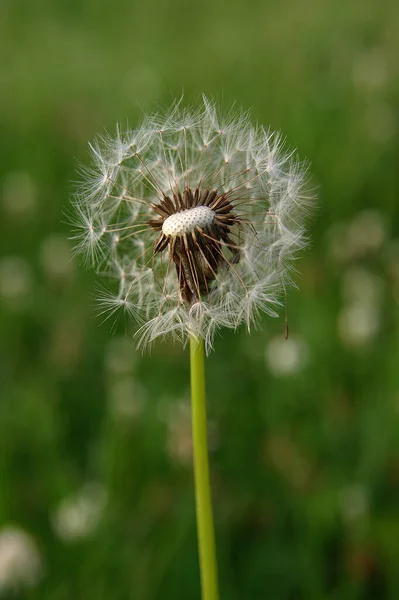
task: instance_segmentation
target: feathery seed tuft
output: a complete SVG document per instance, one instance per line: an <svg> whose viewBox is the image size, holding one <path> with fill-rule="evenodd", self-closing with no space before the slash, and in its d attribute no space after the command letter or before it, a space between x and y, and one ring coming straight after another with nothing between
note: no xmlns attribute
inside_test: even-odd
<svg viewBox="0 0 399 600"><path fill-rule="evenodd" d="M106 294L99 300L103 310L112 313L122 307L141 324L138 334L140 343L144 345L170 334L185 343L190 335L204 338L209 352L216 331L222 327L236 328L243 322L249 328L261 311L274 316L282 294L292 281L292 261L297 251L305 245L304 224L312 198L306 191L306 169L290 154L284 153L279 136L251 124L247 113L235 116L232 112L222 119L212 102L204 97L202 109L194 110L182 109L179 103L166 114L145 117L139 129L122 134L118 129L115 138L102 137L91 148L94 164L85 174L85 179L76 197L77 251L82 252L99 270L117 281L118 289L115 294Z"/></svg>

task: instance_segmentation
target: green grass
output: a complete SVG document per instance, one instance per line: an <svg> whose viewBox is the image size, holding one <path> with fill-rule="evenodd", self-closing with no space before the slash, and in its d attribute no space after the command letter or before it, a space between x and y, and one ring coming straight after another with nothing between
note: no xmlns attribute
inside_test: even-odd
<svg viewBox="0 0 399 600"><path fill-rule="evenodd" d="M255 119L280 131L309 163L320 204L311 227L312 245L298 264L300 290L289 294L290 336L304 348L297 372L284 376L265 359L267 345L278 338L269 354L273 357L284 334L284 319L263 321L262 331L223 333L207 363L209 415L215 432L211 457L221 598L232 600L395 600L399 597L398 546L399 339L398 334L399 258L397 195L399 10L393 0L380 5L372 1L236 2L79 2L7 0L0 5L0 177L0 462L0 533L12 524L32 534L44 562L39 585L15 595L17 599L52 600L198 599L200 595L188 420L189 388L188 353L177 346L157 345L150 356L135 352L130 327L121 320L113 332L95 316L96 276L68 258L66 212L78 161L87 161L87 142L104 129L113 131L117 122L134 126L143 110L165 107L184 91L188 103L204 92L229 107L232 101L251 110ZM86 537L67 541L53 523L60 504L89 482L98 482L109 498L105 509Z"/></svg>

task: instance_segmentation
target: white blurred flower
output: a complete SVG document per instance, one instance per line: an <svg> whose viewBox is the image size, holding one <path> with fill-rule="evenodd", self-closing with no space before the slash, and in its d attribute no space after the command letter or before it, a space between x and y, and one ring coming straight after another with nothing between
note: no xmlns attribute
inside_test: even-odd
<svg viewBox="0 0 399 600"><path fill-rule="evenodd" d="M383 294L383 282L381 278L363 267L351 267L344 272L342 284L342 292L345 303L338 316L338 328L339 334L342 340L346 345L355 347L364 345L372 342L379 331L381 326L381 317Z"/></svg>
<svg viewBox="0 0 399 600"><path fill-rule="evenodd" d="M117 378L109 387L109 405L111 413L115 418L134 418L138 416L144 407L147 395L142 386L131 376L123 376Z"/></svg>
<svg viewBox="0 0 399 600"><path fill-rule="evenodd" d="M53 527L57 535L66 542L73 542L90 536L96 529L100 521L107 503L107 493L105 489L100 483L88 482L76 493L64 498L54 512L51 519Z"/></svg>
<svg viewBox="0 0 399 600"><path fill-rule="evenodd" d="M103 310L112 313L122 308L142 324L138 335L140 344L148 344L158 337L171 335L185 343L189 335L204 338L209 352L216 329L223 327L237 328L243 322L249 328L261 311L276 317L274 308L292 275L291 259L304 244L304 221L311 198L304 189L306 176L303 166L282 150L281 138L251 124L247 114L220 116L211 102L205 98L201 110L186 110L177 105L165 116L153 115L144 119L139 129L122 134L118 130L115 139L103 138L91 147L94 164L76 197L77 251L81 252L104 273L115 279L119 288L116 294L105 293L100 299Z"/></svg>
<svg viewBox="0 0 399 600"><path fill-rule="evenodd" d="M305 340L291 336L286 340L281 336L277 336L269 341L266 347L265 357L267 366L271 373L278 377L291 376L297 374L307 365L309 358L309 347Z"/></svg>
<svg viewBox="0 0 399 600"><path fill-rule="evenodd" d="M50 279L59 280L66 280L70 279L73 273L73 263L71 259L69 245L66 239L62 235L54 234L46 238L43 242L40 249L40 256L42 265L46 274Z"/></svg>
<svg viewBox="0 0 399 600"><path fill-rule="evenodd" d="M348 302L360 302L374 304L379 304L382 298L383 292L383 281L380 277L364 267L355 266L349 268L344 271L342 283L342 292L344 299Z"/></svg>
<svg viewBox="0 0 399 600"><path fill-rule="evenodd" d="M348 304L342 309L338 316L338 329L341 339L346 345L356 347L371 343L379 332L381 324L381 319L379 307L375 304L368 302L357 301Z"/></svg>
<svg viewBox="0 0 399 600"><path fill-rule="evenodd" d="M192 452L191 411L189 401L183 401L172 406L167 419L167 439L166 446L168 454L173 461L185 465L192 465Z"/></svg>
<svg viewBox="0 0 399 600"><path fill-rule="evenodd" d="M350 225L349 234L350 241L353 247L358 254L369 252L375 252L379 250L387 236L387 228L385 216L380 211L369 209L360 212L355 216Z"/></svg>
<svg viewBox="0 0 399 600"><path fill-rule="evenodd" d="M0 297L9 302L13 302L13 306L17 306L14 304L16 300L18 306L21 301L25 301L31 291L32 279L32 275L28 263L21 258L14 256L9 256L0 260Z"/></svg>
<svg viewBox="0 0 399 600"><path fill-rule="evenodd" d="M342 261L349 261L363 256L372 253L378 252L387 237L387 226L385 217L380 211L374 210L364 210L355 215L351 222L345 223L334 223L328 231L328 240L329 252L335 260Z"/></svg>
<svg viewBox="0 0 399 600"><path fill-rule="evenodd" d="M19 527L8 525L0 528L0 597L19 589L36 585L41 579L43 570L42 559L36 543L32 536Z"/></svg>
<svg viewBox="0 0 399 600"><path fill-rule="evenodd" d="M30 174L24 171L13 171L6 175L3 186L3 191L2 206L5 212L12 217L18 218L31 215L35 210L37 202L37 191L36 186Z"/></svg>

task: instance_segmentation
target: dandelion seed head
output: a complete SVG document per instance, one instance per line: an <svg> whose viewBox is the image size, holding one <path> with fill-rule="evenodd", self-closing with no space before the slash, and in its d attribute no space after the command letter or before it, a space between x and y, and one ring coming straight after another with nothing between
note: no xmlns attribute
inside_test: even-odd
<svg viewBox="0 0 399 600"><path fill-rule="evenodd" d="M281 137L251 123L249 114L229 112L224 116L217 111L214 103L204 97L201 108L190 110L177 103L165 114L146 116L138 129L124 133L118 129L115 137L103 136L90 146L93 166L84 170L84 181L76 196L76 249L102 273L120 282L114 294L104 293L100 299L102 310L112 313L122 307L142 324L137 334L142 346L169 334L185 344L189 335L205 339L208 352L212 346L214 335L220 327L236 328L243 322L250 328L262 312L277 317L276 308L287 285L292 282L292 258L306 243L304 227L312 200L306 187L306 170L293 154L284 151Z"/></svg>

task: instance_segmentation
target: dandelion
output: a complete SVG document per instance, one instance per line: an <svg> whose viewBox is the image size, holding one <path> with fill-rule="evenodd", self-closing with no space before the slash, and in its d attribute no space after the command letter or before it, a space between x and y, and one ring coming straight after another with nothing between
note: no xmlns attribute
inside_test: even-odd
<svg viewBox="0 0 399 600"><path fill-rule="evenodd" d="M94 264L100 273L115 280L116 292L103 292L100 299L101 310L108 318L123 308L139 325L137 336L139 345L144 348L158 338L173 337L185 345L190 339L193 444L200 559L203 597L209 600L217 599L216 567L207 454L204 367L204 350L211 351L215 334L222 327L237 329L242 323L249 329L258 322L261 313L277 316L276 310L288 285L292 283L293 262L296 252L305 245L304 222L311 199L306 189L306 170L293 153L284 152L281 138L259 126L252 125L248 113L220 116L214 104L204 97L200 109L189 110L176 103L168 113L144 117L138 130L123 133L118 129L114 137L102 136L91 147L93 167L84 170L84 182L76 196L77 252L83 253L87 262Z"/></svg>
<svg viewBox="0 0 399 600"><path fill-rule="evenodd" d="M282 292L291 281L293 256L304 244L304 220L309 199L304 188L306 172L292 155L283 152L280 137L250 123L248 115L219 117L213 104L204 98L203 108L196 111L184 110L178 104L165 116L154 115L144 119L139 129L123 134L118 130L115 138L101 137L91 148L94 164L85 174L85 180L76 197L78 250L103 273L115 279L118 284L116 294L105 292L100 299L101 311L112 313L122 307L141 324L138 334L139 342L145 346L159 337L172 336L185 343L191 335L205 340L207 352L211 349L215 333L221 327L237 328L243 322L249 329L263 311L274 317Z"/></svg>

